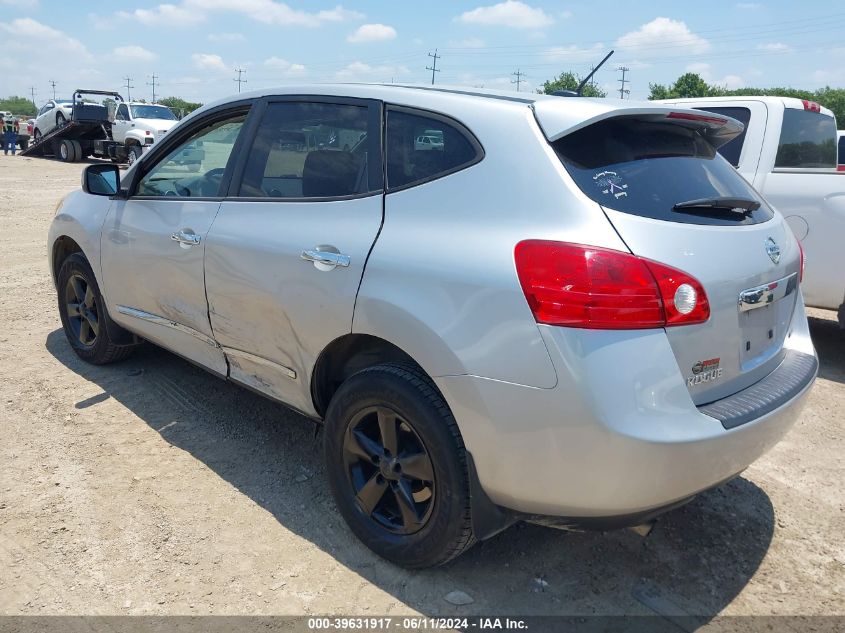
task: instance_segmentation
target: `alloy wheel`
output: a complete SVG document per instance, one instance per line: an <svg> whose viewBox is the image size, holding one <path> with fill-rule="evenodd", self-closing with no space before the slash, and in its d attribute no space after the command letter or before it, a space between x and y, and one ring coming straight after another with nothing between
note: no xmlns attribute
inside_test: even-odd
<svg viewBox="0 0 845 633"><path fill-rule="evenodd" d="M86 347L92 347L96 342L100 325L93 288L83 276L75 274L68 279L65 289L65 306L68 324L72 332L81 344Z"/></svg>
<svg viewBox="0 0 845 633"><path fill-rule="evenodd" d="M407 535L420 531L431 517L435 499L436 486L434 468L426 447L409 422L393 410L383 406L372 406L358 413L350 422L344 435L343 454L348 480L360 510L383 528L395 534Z"/></svg>

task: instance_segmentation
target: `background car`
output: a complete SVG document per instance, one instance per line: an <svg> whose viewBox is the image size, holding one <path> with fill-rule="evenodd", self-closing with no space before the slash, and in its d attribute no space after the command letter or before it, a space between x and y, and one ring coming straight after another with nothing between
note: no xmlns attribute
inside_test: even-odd
<svg viewBox="0 0 845 633"><path fill-rule="evenodd" d="M36 142L43 136L51 132L54 128L59 127L71 119L72 113L73 102L69 100L50 100L40 109L34 124L33 137Z"/></svg>

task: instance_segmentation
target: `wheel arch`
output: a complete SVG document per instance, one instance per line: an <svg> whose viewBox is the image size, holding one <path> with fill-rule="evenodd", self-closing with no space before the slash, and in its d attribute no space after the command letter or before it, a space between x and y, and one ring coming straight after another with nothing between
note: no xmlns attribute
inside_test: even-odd
<svg viewBox="0 0 845 633"><path fill-rule="evenodd" d="M80 245L72 238L66 235L60 235L53 243L51 250L51 256L50 267L54 285L57 284L59 270L64 261L71 255L75 253L80 253L88 259Z"/></svg>
<svg viewBox="0 0 845 633"><path fill-rule="evenodd" d="M351 333L337 338L326 346L318 357L311 375L311 394L314 407L319 416L324 417L332 397L344 380L355 373L372 366L388 362L409 364L425 371L408 353L389 341L369 334Z"/></svg>

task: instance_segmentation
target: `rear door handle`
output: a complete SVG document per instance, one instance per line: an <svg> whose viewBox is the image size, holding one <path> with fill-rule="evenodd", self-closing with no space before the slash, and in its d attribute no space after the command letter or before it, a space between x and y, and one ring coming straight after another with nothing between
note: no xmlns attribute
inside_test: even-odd
<svg viewBox="0 0 845 633"><path fill-rule="evenodd" d="M201 241L201 236L193 233L188 233L184 231L180 231L170 235L171 240L175 241L181 244L192 246L199 245Z"/></svg>
<svg viewBox="0 0 845 633"><path fill-rule="evenodd" d="M338 266L343 267L349 267L351 259L348 255L327 251L323 251L312 249L310 250L303 250L301 254L301 259L334 268Z"/></svg>

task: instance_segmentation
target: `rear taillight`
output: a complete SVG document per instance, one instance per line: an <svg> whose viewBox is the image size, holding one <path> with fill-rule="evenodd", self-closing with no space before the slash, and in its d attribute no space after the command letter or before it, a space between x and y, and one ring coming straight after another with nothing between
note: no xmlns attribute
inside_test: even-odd
<svg viewBox="0 0 845 633"><path fill-rule="evenodd" d="M666 118L671 119L687 120L692 121L708 123L720 125L725 125L728 121L727 119L710 115L690 113L686 112L671 112L666 115Z"/></svg>
<svg viewBox="0 0 845 633"><path fill-rule="evenodd" d="M807 100L802 100L802 105L803 103L804 110L819 113L821 112L821 107L819 103Z"/></svg>
<svg viewBox="0 0 845 633"><path fill-rule="evenodd" d="M798 245L799 249L799 283L803 281L804 272L805 268L805 256L802 244L801 244L800 240L797 240Z"/></svg>
<svg viewBox="0 0 845 633"><path fill-rule="evenodd" d="M674 268L619 251L562 242L539 240L525 240L515 247L515 264L522 288L537 323L593 329L640 329L703 323L709 318L709 304L703 287L695 278Z"/></svg>

